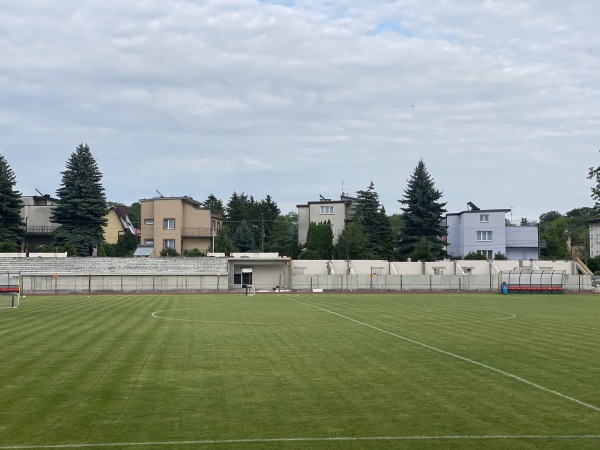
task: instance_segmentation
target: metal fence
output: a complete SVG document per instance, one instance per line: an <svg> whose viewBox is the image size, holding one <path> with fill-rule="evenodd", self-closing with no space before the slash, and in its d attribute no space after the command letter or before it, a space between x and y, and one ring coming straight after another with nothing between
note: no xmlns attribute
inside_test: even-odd
<svg viewBox="0 0 600 450"><path fill-rule="evenodd" d="M228 291L228 274L86 274L22 274L22 294L107 293L195 292L223 292Z"/></svg>
<svg viewBox="0 0 600 450"><path fill-rule="evenodd" d="M326 291L359 291L402 292L406 291L437 292L499 292L501 284L499 277L493 274L477 275L345 275L294 275L292 281L292 289L300 291L312 291L316 289ZM591 275L564 275L564 290L572 292L587 292L594 291L591 281Z"/></svg>

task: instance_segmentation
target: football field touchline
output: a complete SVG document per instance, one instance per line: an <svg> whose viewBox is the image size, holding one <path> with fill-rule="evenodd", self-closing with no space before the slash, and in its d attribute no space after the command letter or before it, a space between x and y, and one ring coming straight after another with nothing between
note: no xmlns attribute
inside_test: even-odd
<svg viewBox="0 0 600 450"><path fill-rule="evenodd" d="M414 344L461 360L489 370L521 382L538 389L578 404L600 412L600 407L590 404L554 390L548 388L518 376L505 371L451 352L440 349L424 343L377 327L373 325L363 322L333 311L318 306L303 302L284 295L282 297L300 304L326 312L372 329L392 336L397 338Z"/></svg>
<svg viewBox="0 0 600 450"><path fill-rule="evenodd" d="M449 440L517 440L521 439L528 440L577 440L600 439L600 435L441 435L437 436L383 436L361 437L308 437L288 438L220 439L169 441L143 442L88 443L72 444L38 445L26 445L0 446L0 450L66 449L89 448L104 448L146 446L161 446L159 447L190 445L233 444L277 443L296 442L336 442L381 441L406 441Z"/></svg>

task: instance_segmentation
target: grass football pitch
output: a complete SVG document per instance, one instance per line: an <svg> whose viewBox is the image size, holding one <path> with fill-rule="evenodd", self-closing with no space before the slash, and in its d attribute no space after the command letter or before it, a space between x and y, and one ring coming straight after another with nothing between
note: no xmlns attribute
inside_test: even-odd
<svg viewBox="0 0 600 450"><path fill-rule="evenodd" d="M27 296L18 309L0 309L0 450L103 448L148 449L361 449L600 448L600 295L401 294L353 294L161 295Z"/></svg>

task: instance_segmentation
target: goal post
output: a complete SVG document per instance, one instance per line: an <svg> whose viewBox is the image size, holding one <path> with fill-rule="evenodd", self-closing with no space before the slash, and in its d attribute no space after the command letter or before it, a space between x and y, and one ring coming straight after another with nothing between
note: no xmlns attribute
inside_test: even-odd
<svg viewBox="0 0 600 450"><path fill-rule="evenodd" d="M14 273L0 273L0 309L7 308L18 308L20 299L21 287L21 279L20 274Z"/></svg>
<svg viewBox="0 0 600 450"><path fill-rule="evenodd" d="M254 285L250 284L246 284L248 285L245 285L246 290L245 293L246 296L254 296L256 292L255 289Z"/></svg>

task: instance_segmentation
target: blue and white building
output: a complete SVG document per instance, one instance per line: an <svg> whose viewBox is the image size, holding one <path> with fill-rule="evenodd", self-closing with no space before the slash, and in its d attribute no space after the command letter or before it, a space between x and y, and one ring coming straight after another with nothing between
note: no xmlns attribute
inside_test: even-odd
<svg viewBox="0 0 600 450"><path fill-rule="evenodd" d="M537 226L513 226L506 220L506 214L510 213L511 209L480 209L469 202L470 210L446 214L447 236L447 254L454 259L461 259L471 252L485 255L490 261L498 253L504 254L509 260L526 260L539 258L539 239Z"/></svg>

